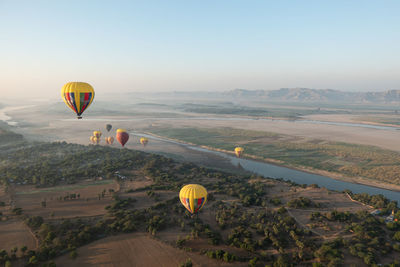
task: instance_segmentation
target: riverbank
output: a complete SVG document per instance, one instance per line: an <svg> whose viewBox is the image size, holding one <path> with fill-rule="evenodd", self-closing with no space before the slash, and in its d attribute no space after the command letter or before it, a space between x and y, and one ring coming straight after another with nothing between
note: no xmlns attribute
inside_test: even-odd
<svg viewBox="0 0 400 267"><path fill-rule="evenodd" d="M312 168L303 166L299 166L291 164L288 164L278 160L251 155L245 153L243 158L245 158L260 162L265 162L276 166L283 167L290 169L304 172L328 177L340 181L369 186L393 191L400 192L400 185L393 184L375 181L361 177L348 177L341 174ZM153 136L160 139L168 140L174 142L197 147L213 151L224 153L235 157L235 152L197 144L188 142L173 138L166 137L149 132L142 132L148 135Z"/></svg>

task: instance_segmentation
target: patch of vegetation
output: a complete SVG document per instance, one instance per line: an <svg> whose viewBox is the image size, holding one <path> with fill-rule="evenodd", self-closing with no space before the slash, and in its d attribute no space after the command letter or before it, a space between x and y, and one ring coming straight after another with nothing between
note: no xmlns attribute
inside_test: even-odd
<svg viewBox="0 0 400 267"><path fill-rule="evenodd" d="M308 208L312 207L319 208L320 206L320 204L315 202L308 198L302 197L301 197L294 199L290 200L287 204L288 207L299 209L300 208Z"/></svg>
<svg viewBox="0 0 400 267"><path fill-rule="evenodd" d="M400 184L400 153L372 146L353 144L338 142L324 142L317 140L306 142L290 142L290 137L274 133L228 128L216 128L211 129L199 128L153 128L148 130L156 134L200 145L208 146L213 148L231 151L239 144L245 149L245 154L252 155L262 158L269 159L274 159L293 166L308 167L315 169L339 173L351 177L363 177L369 179L381 181L389 183Z"/></svg>
<svg viewBox="0 0 400 267"><path fill-rule="evenodd" d="M22 218L35 234L39 243L38 249L31 251L24 250L20 260L29 266L48 264L57 256L67 254L72 258L79 257L77 248L104 237L122 233L146 232L158 238L160 232L173 229L186 238L177 238L176 247L195 253L202 253L213 259L229 262L248 262L249 266L282 266L319 264L333 266L343 264L345 252L349 251L356 259L370 265L377 264L390 253L398 253L397 241L400 237L400 228L396 223L386 224L381 218L375 217L366 212L355 213L334 211L323 213L312 213L312 220L336 221L345 225L346 238L327 242L296 221L283 206L276 207L280 199L268 198L269 187L264 177L236 175L200 167L190 163L180 163L164 157L131 150L123 150L106 147L88 147L63 143L33 144L29 147L16 149L8 156L14 159L13 171L7 172L2 178L2 182L7 185L25 181L32 182L34 173L22 174L24 167L17 168L25 162L45 174L50 170L38 163L51 157L45 153L55 153L55 161L61 164L53 176L46 176L44 186L66 182L62 178L75 177L66 181L73 182L82 179L98 177L99 173L124 183L114 173L120 171L128 173L133 170L152 180L152 185L136 189L133 193L142 192L143 197L152 200L152 206L141 207L134 194L125 195L125 192L109 192L113 197L113 202L106 208L107 214L93 218L78 218L66 220L46 220L39 216L25 216L20 208L14 208L17 218ZM202 184L211 193L206 206L207 213L202 210L198 215L192 216L180 203L178 193L182 185L194 182ZM352 197L386 209L398 210L396 203L388 201L380 196L373 196L352 194ZM308 198L301 197L288 202L288 206L296 208L317 207L317 204ZM15 248L8 248L9 252L0 250L0 265L18 260ZM72 158L86 166L90 163L97 168L79 168L68 172L66 164L71 162ZM197 249L190 246L190 240L205 240L211 247ZM165 191L176 192L174 197L161 201L153 201ZM17 177L10 180L8 175L14 175L20 171L24 181ZM193 263L189 260L181 264L188 266ZM68 198L78 197L69 191ZM8 160L6 156L0 152L2 158Z"/></svg>

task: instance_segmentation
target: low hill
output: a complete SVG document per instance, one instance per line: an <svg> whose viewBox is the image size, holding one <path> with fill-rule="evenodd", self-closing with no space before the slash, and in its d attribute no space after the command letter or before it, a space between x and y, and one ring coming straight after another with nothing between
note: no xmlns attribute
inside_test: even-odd
<svg viewBox="0 0 400 267"><path fill-rule="evenodd" d="M302 102L318 102L363 103L395 103L400 102L400 90L390 90L379 92L348 92L330 89L320 89L298 88L283 88L276 90L256 90L236 89L224 93L225 96L248 98L254 98L268 100Z"/></svg>

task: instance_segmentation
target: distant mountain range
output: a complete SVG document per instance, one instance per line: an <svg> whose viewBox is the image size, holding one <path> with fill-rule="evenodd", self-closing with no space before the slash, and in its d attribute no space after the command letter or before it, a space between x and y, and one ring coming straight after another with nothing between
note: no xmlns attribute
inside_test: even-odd
<svg viewBox="0 0 400 267"><path fill-rule="evenodd" d="M400 102L400 90L391 90L379 92L347 92L330 89L320 89L298 88L282 88L277 90L255 90L237 89L229 91L223 93L223 95L232 97L253 98L268 100L302 102L337 102L368 103L393 103Z"/></svg>

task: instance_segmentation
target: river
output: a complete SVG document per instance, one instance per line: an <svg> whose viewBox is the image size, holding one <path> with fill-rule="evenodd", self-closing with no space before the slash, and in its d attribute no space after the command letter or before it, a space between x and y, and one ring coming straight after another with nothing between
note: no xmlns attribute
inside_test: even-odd
<svg viewBox="0 0 400 267"><path fill-rule="evenodd" d="M0 121L4 121L6 123L11 126L15 126L19 123L17 122L12 120L12 117L11 117L7 114L12 111L14 111L31 107L34 107L34 105L26 105L24 106L10 106L0 109Z"/></svg>
<svg viewBox="0 0 400 267"><path fill-rule="evenodd" d="M132 132L131 135L141 137L145 137L158 142L172 144L178 146L182 146L187 149L185 153L190 153L192 150L194 154L200 152L206 154L211 154L225 161L228 160L232 166L236 167L240 164L241 168L247 171L266 177L274 178L276 179L281 178L295 182L299 184L316 184L327 189L341 191L348 189L355 193L367 193L373 195L381 194L389 199L394 200L400 203L400 192L359 184L337 180L325 176L313 174L306 172L292 169L254 160L240 158L221 152L210 150L204 148L154 136L142 133ZM185 157L188 159L197 164L205 162L197 162L195 157ZM159 146L159 152L164 152L171 153L171 151L163 151L163 147ZM209 167L215 167L211 163ZM151 147L151 142L147 145Z"/></svg>

